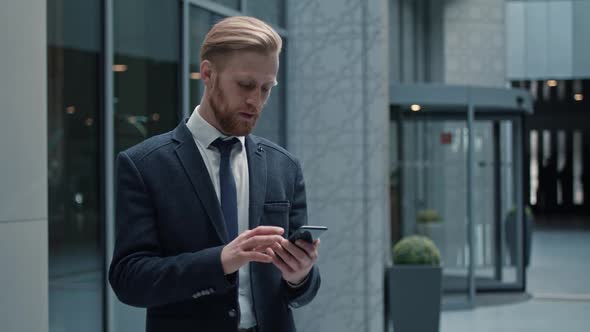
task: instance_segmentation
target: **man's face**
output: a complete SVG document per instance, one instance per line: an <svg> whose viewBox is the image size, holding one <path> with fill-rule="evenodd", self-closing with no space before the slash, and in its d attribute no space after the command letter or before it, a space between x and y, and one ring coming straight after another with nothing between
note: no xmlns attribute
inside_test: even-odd
<svg viewBox="0 0 590 332"><path fill-rule="evenodd" d="M263 54L249 51L247 52L237 52L222 59L223 63L220 70L213 70L211 89L207 90L209 104L219 130L227 135L236 136L244 136L250 134L254 128L265 104L270 95L271 88L276 85L276 78L279 64L277 54Z"/></svg>

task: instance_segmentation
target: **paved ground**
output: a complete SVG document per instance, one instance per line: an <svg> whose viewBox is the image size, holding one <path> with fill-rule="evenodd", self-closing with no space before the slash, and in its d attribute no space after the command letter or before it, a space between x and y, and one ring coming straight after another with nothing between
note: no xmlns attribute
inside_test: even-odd
<svg viewBox="0 0 590 332"><path fill-rule="evenodd" d="M534 233L531 265L528 271L528 278L527 294L508 294L478 295L479 304L474 310L464 311L443 311L441 318L441 332L526 332L530 331L541 332L557 331L572 332L590 332L590 229L560 229L553 227L539 228Z"/></svg>

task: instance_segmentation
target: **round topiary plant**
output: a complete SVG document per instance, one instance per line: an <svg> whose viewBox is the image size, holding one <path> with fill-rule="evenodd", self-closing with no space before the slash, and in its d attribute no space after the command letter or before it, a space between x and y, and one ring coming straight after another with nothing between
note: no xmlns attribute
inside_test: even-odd
<svg viewBox="0 0 590 332"><path fill-rule="evenodd" d="M438 266L440 263L440 252L434 243L428 238L423 236L413 235L404 238L395 245L393 249L393 256L394 264L399 265L434 265Z"/></svg>
<svg viewBox="0 0 590 332"><path fill-rule="evenodd" d="M416 218L417 221L421 223L426 223L437 222L441 220L441 217L437 211L433 209L423 209L425 210L418 211Z"/></svg>

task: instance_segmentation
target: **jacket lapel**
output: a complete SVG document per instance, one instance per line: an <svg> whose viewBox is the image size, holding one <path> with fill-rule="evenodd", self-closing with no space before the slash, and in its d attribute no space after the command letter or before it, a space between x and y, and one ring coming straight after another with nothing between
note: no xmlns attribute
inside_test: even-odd
<svg viewBox="0 0 590 332"><path fill-rule="evenodd" d="M192 136L184 121L173 131L173 138L180 143L177 147L175 151L186 173L189 178L198 197L205 208L207 214L213 225L220 240L224 243L228 243L228 235L219 202L209 174L203 160L200 152L194 141Z"/></svg>
<svg viewBox="0 0 590 332"><path fill-rule="evenodd" d="M252 229L256 227L260 224L260 218L262 214L265 200L267 175L266 162L266 155L263 147L259 144L258 139L254 136L250 135L246 137L245 143L248 161L249 177L249 228Z"/></svg>

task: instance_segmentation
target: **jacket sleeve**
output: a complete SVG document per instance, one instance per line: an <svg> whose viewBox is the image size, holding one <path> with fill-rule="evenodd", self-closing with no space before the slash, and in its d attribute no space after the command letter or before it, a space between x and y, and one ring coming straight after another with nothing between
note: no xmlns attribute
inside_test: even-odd
<svg viewBox="0 0 590 332"><path fill-rule="evenodd" d="M212 247L196 252L185 253L175 256L163 257L158 238L155 209L152 200L140 173L133 161L126 153L122 151L117 158L116 236L114 252L109 271L109 283L120 301L130 305L140 307L151 307L188 300L198 291L216 292L223 291L232 286L232 282L224 275L220 258L222 246Z"/></svg>
<svg viewBox="0 0 590 332"><path fill-rule="evenodd" d="M283 279L283 287L284 293L290 306L295 308L303 306L311 302L316 295L320 287L321 281L320 275L318 267L314 265L309 274L304 284L295 288L291 287ZM304 225L307 225L307 209L305 187L301 166L297 162L297 169L294 187L294 191L292 203L292 207L289 218L289 226L290 230L295 230Z"/></svg>

